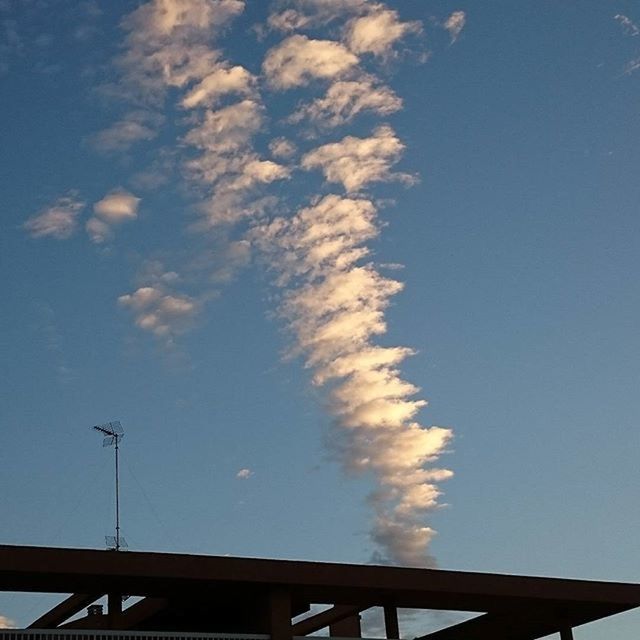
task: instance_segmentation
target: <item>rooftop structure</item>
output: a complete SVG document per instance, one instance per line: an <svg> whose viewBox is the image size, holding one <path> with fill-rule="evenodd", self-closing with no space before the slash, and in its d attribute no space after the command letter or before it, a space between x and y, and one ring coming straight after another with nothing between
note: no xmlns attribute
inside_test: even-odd
<svg viewBox="0 0 640 640"><path fill-rule="evenodd" d="M360 637L360 613L372 607L383 607L387 638L399 638L397 608L476 612L480 615L470 620L424 636L420 640L531 640L558 632L562 640L572 639L572 628L640 606L640 584L631 584L451 571L447 570L177 554L13 546L1 545L0 550L0 590L68 594L62 602L33 621L25 640L38 640L37 629L58 630L45 637L51 640L65 634L75 636L78 630L102 630L105 640L115 631L142 632L228 634L255 634L280 640L309 635L328 627L332 637ZM330 605L327 610L293 622L314 604ZM142 596L141 600L123 609L123 596ZM105 595L109 598L107 612L92 604ZM88 606L87 615L68 621ZM5 631L14 640L25 633Z"/></svg>

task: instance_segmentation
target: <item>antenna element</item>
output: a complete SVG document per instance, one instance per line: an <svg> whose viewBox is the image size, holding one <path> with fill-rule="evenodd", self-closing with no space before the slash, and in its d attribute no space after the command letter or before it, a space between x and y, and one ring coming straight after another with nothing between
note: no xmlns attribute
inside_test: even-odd
<svg viewBox="0 0 640 640"><path fill-rule="evenodd" d="M103 447L115 445L115 531L115 536L106 536L106 541L108 548L117 551L128 547L126 540L120 534L119 486L119 444L124 435L123 429L119 421L114 421L93 426L93 429L103 434Z"/></svg>

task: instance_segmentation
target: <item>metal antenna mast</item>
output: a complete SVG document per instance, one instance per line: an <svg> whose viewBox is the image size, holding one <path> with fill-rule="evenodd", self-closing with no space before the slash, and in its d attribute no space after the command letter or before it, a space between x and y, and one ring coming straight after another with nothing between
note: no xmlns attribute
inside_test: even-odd
<svg viewBox="0 0 640 640"><path fill-rule="evenodd" d="M106 542L108 547L116 551L128 546L125 540L120 534L119 484L119 442L124 436L124 431L119 421L112 421L104 424L93 426L93 429L103 434L103 447L114 445L115 451L115 536L106 536Z"/></svg>

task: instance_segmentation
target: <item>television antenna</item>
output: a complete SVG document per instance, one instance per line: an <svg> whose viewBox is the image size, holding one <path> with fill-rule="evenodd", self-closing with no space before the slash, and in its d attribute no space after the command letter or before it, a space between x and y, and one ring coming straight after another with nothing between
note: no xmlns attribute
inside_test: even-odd
<svg viewBox="0 0 640 640"><path fill-rule="evenodd" d="M115 450L115 536L105 536L108 548L117 551L128 547L126 541L120 534L119 486L119 444L124 436L124 432L119 420L93 426L93 429L103 434L103 447L114 446Z"/></svg>

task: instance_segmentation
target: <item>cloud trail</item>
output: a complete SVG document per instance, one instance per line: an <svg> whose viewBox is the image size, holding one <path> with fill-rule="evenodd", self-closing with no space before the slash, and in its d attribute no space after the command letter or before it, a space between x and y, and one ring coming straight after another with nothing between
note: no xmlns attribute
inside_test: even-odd
<svg viewBox="0 0 640 640"><path fill-rule="evenodd" d="M291 218L278 217L255 230L254 238L276 274L276 282L284 291L281 312L294 337L294 354L303 355L306 367L313 369L313 383L329 388L329 408L337 420L334 432L334 447L346 469L360 471L370 471L376 476L379 488L370 496L376 515L371 537L381 550L376 560L411 565L432 564L425 548L435 533L422 522L425 512L436 507L440 493L435 483L452 476L449 470L425 467L445 452L452 436L451 430L438 427L423 428L414 418L426 401L413 398L419 389L402 378L397 366L413 351L405 347L381 347L373 340L386 332L384 313L392 296L402 289L402 284L381 275L368 258L366 243L379 233L378 212L372 200L331 194L300 210Z"/></svg>
<svg viewBox="0 0 640 640"><path fill-rule="evenodd" d="M399 367L415 351L405 346L384 346L378 342L387 330L385 314L392 298L404 288L401 281L385 276L373 260L369 244L380 232L379 204L368 190L384 181L416 182L416 177L394 170L406 147L389 123L381 121L366 135L338 131L364 114L385 118L402 109L402 99L371 70L378 63L387 64L406 37L423 31L419 21L402 21L398 12L379 2L331 0L281 0L267 18L267 31L283 33L282 40L264 53L260 75L228 60L216 45L216 36L245 8L241 0L149 0L122 20L126 40L116 63L122 76L112 88L134 105L120 120L92 139L105 150L126 150L133 143L152 139L171 113L181 132L176 142L184 178L197 198L198 223L190 225L211 247L192 260L200 271L209 269L208 282L225 282L257 252L269 268L281 297L278 313L292 335L290 355L302 358L314 385L325 389L328 408L334 419L331 448L346 470L372 473L377 483L369 498L375 513L370 533L377 561L414 565L433 564L427 548L435 532L425 524L426 514L439 506L439 484L453 474L436 463L451 443L452 430L419 424L418 414L426 405L417 386L404 379ZM201 317L207 295L181 293L182 277L158 264L146 273L134 290L117 300L133 314L136 325L169 346ZM109 234L113 225L137 215L138 198L126 191L112 192L94 206L94 217L86 224L95 241ZM296 181L298 195L313 171L325 178L321 191L306 193L290 214L268 187L282 180ZM290 128L271 137L266 158L257 142L270 130L271 99L308 91L281 122ZM301 32L340 20L344 26L332 29L338 40ZM310 137L310 127L331 137L325 140ZM252 472L243 468L237 476L246 479Z"/></svg>

